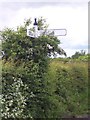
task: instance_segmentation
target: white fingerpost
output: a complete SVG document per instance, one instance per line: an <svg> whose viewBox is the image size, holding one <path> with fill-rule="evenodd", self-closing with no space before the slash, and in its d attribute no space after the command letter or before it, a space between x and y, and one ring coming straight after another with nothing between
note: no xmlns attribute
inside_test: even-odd
<svg viewBox="0 0 90 120"><path fill-rule="evenodd" d="M33 25L34 30L31 30L30 26L27 26L27 36L31 37L32 38L39 38L37 37L44 35L55 36L59 37L57 36L66 36L67 34L67 30L63 28L64 29L50 29L44 30L46 29L40 30L38 30L38 25L36 17Z"/></svg>

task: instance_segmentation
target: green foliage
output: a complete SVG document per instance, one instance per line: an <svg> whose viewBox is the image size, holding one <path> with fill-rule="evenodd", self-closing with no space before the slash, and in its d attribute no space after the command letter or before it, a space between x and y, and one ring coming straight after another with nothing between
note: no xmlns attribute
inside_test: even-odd
<svg viewBox="0 0 90 120"><path fill-rule="evenodd" d="M83 62L67 62L65 63L56 59L51 61L47 76L47 84L49 93L53 96L50 98L54 99L50 101L54 103L53 105L52 103L52 111L53 111L52 116L57 118L60 117L69 117L82 115L86 115L88 112L88 64ZM54 112L55 114L57 116L54 116ZM54 107L55 105L55 108L53 108Z"/></svg>
<svg viewBox="0 0 90 120"><path fill-rule="evenodd" d="M83 50L80 51L82 52L77 52L73 55L72 56L73 59L76 59L80 57L80 56L84 56L85 55L85 51Z"/></svg>
<svg viewBox="0 0 90 120"><path fill-rule="evenodd" d="M88 62L88 60L89 56L87 55L83 55L85 56L78 56L80 57L76 60L81 61L79 60L84 61Z"/></svg>
<svg viewBox="0 0 90 120"><path fill-rule="evenodd" d="M62 50L62 49L58 47L58 45L60 42L61 41L56 38L57 37L51 36L42 36L38 38L34 39L27 36L26 31L26 27L31 23L30 19L26 21L23 26L18 27L16 31L12 29L10 29L8 28L2 31L1 30L2 46L2 51L4 51L5 55L4 54L4 59L9 60L13 59L15 61L19 60L20 62L20 60L25 62L30 60L34 60L34 62L38 62L39 60L46 59L46 57L51 56L51 54L55 55L56 53L61 54L65 54L64 50ZM39 19L39 25L40 29L42 26L42 29L46 27L45 22L43 24L44 19Z"/></svg>
<svg viewBox="0 0 90 120"><path fill-rule="evenodd" d="M3 117L12 118L58 118L70 116L70 117L75 116L77 116L87 114L88 110L88 83L87 79L88 79L87 63L81 62L65 63L56 59L51 61L50 62L47 73L43 74L43 76L41 79L41 75L39 72L39 65L35 64L31 61L25 64L24 63L19 66L16 66L14 62L7 62L3 64L3 77L2 81L3 87L3 98L2 102L3 110Z"/></svg>
<svg viewBox="0 0 90 120"><path fill-rule="evenodd" d="M16 118L14 119L21 118L26 118L24 119L30 118L34 119L41 118L54 118L54 119L66 116L75 116L85 114L87 114L87 67L86 63L82 62L81 63L76 61L74 62L70 59L50 59L51 55L55 56L57 54L62 54L66 55L66 53L62 49L57 46L60 42L56 37L52 36L45 36L43 35L38 38L32 39L34 38L29 38L26 34L26 29L27 25L31 24L31 20L29 19L30 20L26 20L23 26L18 27L16 31L8 28L2 31L1 30L2 46L2 50L3 50L5 54L3 57L2 66L3 64L2 71L2 117L7 119L10 118ZM39 23L39 29L47 28L47 25L45 25L45 20L43 23L43 18L38 21Z"/></svg>
<svg viewBox="0 0 90 120"><path fill-rule="evenodd" d="M23 26L17 27L16 31L8 28L2 31L1 30L2 46L2 51L4 52L3 61L2 80L3 95L2 100L2 117L7 118L40 118L44 118L48 117L48 113L47 112L49 105L48 93L46 91L45 75L46 75L48 64L48 59L52 54L55 55L56 53L61 54L65 54L64 50L63 50L57 46L60 42L56 37L52 36L45 36L43 35L38 38L33 39L33 38L28 37L26 34L26 28L30 23L31 25L31 20L29 19L25 21ZM46 28L45 22L44 19L39 19L38 23L40 29Z"/></svg>
<svg viewBox="0 0 90 120"><path fill-rule="evenodd" d="M45 117L44 111L46 108L45 104L48 105L47 99L46 98L47 95L45 90L44 77L39 72L39 66L38 64L34 64L31 60L30 62L25 64L21 64L21 65L17 67L14 63L9 63L9 62L4 64L3 68L2 77L3 75L2 82L3 89L2 91L3 95L2 104L2 117L7 118L37 118L41 116L41 117Z"/></svg>

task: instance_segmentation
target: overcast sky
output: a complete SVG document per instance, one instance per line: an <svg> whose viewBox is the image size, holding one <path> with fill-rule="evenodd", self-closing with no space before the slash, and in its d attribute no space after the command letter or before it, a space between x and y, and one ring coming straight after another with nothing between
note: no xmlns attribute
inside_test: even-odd
<svg viewBox="0 0 90 120"><path fill-rule="evenodd" d="M32 18L32 21L35 17L39 18L40 17L44 17L49 25L49 28L63 28L67 29L67 36L59 37L60 40L62 44L60 45L66 52L68 56L70 56L76 52L82 50L82 49L87 51L88 47L88 1L86 0L63 0L63 2L59 0L49 0L49 2L46 0L37 0L39 1L33 0L33 3L32 0L21 0L11 2L10 0L1 0L0 3L0 29L2 29L5 27L16 27L21 24L23 23L24 19L31 18Z"/></svg>

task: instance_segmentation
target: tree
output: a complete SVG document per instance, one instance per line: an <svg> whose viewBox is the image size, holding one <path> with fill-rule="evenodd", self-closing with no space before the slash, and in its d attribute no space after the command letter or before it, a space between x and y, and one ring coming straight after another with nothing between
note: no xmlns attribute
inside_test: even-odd
<svg viewBox="0 0 90 120"><path fill-rule="evenodd" d="M72 54L72 58L79 58L80 56L84 56L86 52L83 50L80 51L82 52L76 52L73 56Z"/></svg>
<svg viewBox="0 0 90 120"><path fill-rule="evenodd" d="M25 21L23 26L17 27L17 31L8 28L1 32L2 42L2 51L4 51L4 59L9 60L13 59L13 60L17 61L17 60L21 61L20 60L27 62L26 61L30 60L34 60L34 61L39 58L41 59L41 58L45 57L45 58L52 55L53 53L53 55L60 54L64 54L66 55L65 51L57 46L59 45L57 44L60 44L60 40L57 39L57 37L51 36L44 36L44 35L38 38L33 39L33 38L28 37L26 34L26 30L27 24L28 26L31 22L31 20L29 19L26 21ZM47 24L46 26L45 23L44 19L39 19L38 24L39 22L39 28L41 29L46 28ZM43 22L44 20L44 24Z"/></svg>
<svg viewBox="0 0 90 120"><path fill-rule="evenodd" d="M45 75L47 71L48 65L48 58L52 55L62 54L66 55L65 51L61 48L58 47L58 44L60 44L60 40L56 39L58 38L54 36L47 36L43 35L38 38L33 39L33 38L28 37L26 34L26 28L30 23L31 25L31 20L29 19L25 21L23 26L19 26L16 31L13 29L8 28L2 31L1 30L2 46L2 50L4 53L3 59L4 63L3 62L4 65L2 73L3 79L2 78L3 86L3 100L6 102L3 102L3 117L9 118L10 117L15 117L13 118L20 117L28 117L32 118L45 117L48 115L47 110L49 106L49 103L48 94L46 90L45 83ZM45 23L44 19L40 18L38 22L39 24L39 29L47 28L47 26ZM9 64L11 63L13 67L12 67L6 64L8 63ZM11 100L12 100L12 104L13 105L9 106ZM15 111L17 111L19 112L15 114ZM23 101L21 101L21 98L23 98ZM12 95L16 94L15 95L15 96ZM19 94L16 93L18 92ZM26 104L21 104L24 103Z"/></svg>

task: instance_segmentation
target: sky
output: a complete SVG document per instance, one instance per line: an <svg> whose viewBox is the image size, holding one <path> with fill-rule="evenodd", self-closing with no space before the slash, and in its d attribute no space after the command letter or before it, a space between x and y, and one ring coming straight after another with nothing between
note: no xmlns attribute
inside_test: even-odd
<svg viewBox="0 0 90 120"><path fill-rule="evenodd" d="M18 26L19 25L23 24L25 18L26 19L31 18L32 21L34 21L35 16L37 19L41 17L45 18L47 23L48 25L49 23L49 28L55 29L60 29L65 28L67 31L67 35L65 36L59 36L58 39L60 39L61 42L60 47L62 47L66 52L68 57L73 55L77 51L85 50L87 53L88 49L88 1L86 0L62 0L64 1L56 0L18 0L18 1L16 0L12 2L11 0L1 0L0 3L0 30L4 29L5 27L14 28Z"/></svg>

